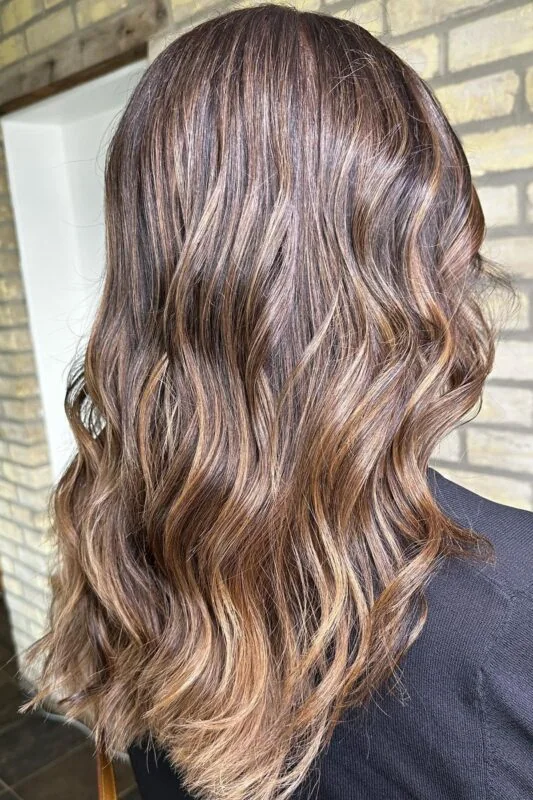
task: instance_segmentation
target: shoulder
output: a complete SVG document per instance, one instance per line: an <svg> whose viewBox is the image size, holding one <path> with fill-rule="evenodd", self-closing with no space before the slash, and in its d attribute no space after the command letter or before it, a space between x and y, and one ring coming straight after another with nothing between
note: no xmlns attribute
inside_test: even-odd
<svg viewBox="0 0 533 800"><path fill-rule="evenodd" d="M502 592L508 596L518 593L533 593L533 511L517 508L499 503L482 496L456 483L430 467L428 471L428 483L436 500L446 515L463 525L483 535L492 543L494 550L494 563L483 565L477 568L483 576L499 586Z"/></svg>

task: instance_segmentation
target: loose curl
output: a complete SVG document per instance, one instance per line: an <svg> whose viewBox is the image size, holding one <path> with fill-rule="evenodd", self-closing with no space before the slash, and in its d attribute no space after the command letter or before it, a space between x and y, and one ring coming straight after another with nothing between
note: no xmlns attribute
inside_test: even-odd
<svg viewBox="0 0 533 800"><path fill-rule="evenodd" d="M108 148L105 179L106 271L102 295L82 363L71 365L65 406L78 449L54 489L50 510L59 553L48 631L29 651L30 662L42 658L36 694L25 710L56 694L67 716L88 720L99 744L113 754L148 735L166 749L189 791L209 800L282 800L295 792L347 707L363 705L395 676L399 661L423 629L427 613L424 590L445 557L491 556L488 540L444 516L428 483L428 461L438 442L476 406L493 363L496 329L481 300L495 286L510 288L503 272L478 253L485 234L484 218L462 147L430 88L403 60L356 23L267 3L218 15L180 36L153 61L134 91Z"/></svg>

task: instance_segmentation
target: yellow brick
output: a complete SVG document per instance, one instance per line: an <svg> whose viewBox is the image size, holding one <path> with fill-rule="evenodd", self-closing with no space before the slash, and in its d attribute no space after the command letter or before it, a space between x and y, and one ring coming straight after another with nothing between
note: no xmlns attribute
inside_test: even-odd
<svg viewBox="0 0 533 800"><path fill-rule="evenodd" d="M8 303L0 303L0 326L16 326L28 323L27 309L25 304L20 302L10 302Z"/></svg>
<svg viewBox="0 0 533 800"><path fill-rule="evenodd" d="M49 46L71 34L74 30L74 19L70 8L67 7L50 14L29 26L26 31L26 38L30 52L35 52Z"/></svg>
<svg viewBox="0 0 533 800"><path fill-rule="evenodd" d="M520 8L514 8L453 28L449 33L449 70L456 71L475 65L489 62L510 56L528 52L533 49L533 3L529 2Z"/></svg>
<svg viewBox="0 0 533 800"><path fill-rule="evenodd" d="M27 22L41 12L42 8L40 0L10 0L4 7L1 12L1 19L4 33L8 33L13 29Z"/></svg>
<svg viewBox="0 0 533 800"><path fill-rule="evenodd" d="M8 376L0 375L0 395L12 398L20 398L37 396L38 392L38 386L36 378L32 376Z"/></svg>
<svg viewBox="0 0 533 800"><path fill-rule="evenodd" d="M512 185L506 186L492 186L476 187L485 217L487 228L498 227L504 225L512 225L518 223L518 196L517 187Z"/></svg>
<svg viewBox="0 0 533 800"><path fill-rule="evenodd" d="M31 375L35 373L35 364L32 352L28 353L20 353L22 354L11 353L7 354L3 352L0 356L0 368L2 372L9 374L24 375Z"/></svg>
<svg viewBox="0 0 533 800"><path fill-rule="evenodd" d="M8 443L8 456L12 462L28 466L42 466L49 463L48 452L48 448L46 444L27 446Z"/></svg>
<svg viewBox="0 0 533 800"><path fill-rule="evenodd" d="M525 124L506 127L496 131L464 134L461 139L465 151L470 163L472 174L478 176L486 173L533 167L533 124Z"/></svg>
<svg viewBox="0 0 533 800"><path fill-rule="evenodd" d="M48 505L50 497L50 487L44 489L36 490L26 487L18 485L16 488L18 501L22 504L36 511L45 509Z"/></svg>
<svg viewBox="0 0 533 800"><path fill-rule="evenodd" d="M397 44L391 42L390 46L398 55L412 67L413 67L422 78L427 79L436 75L439 70L439 39L434 33L429 35Z"/></svg>
<svg viewBox="0 0 533 800"><path fill-rule="evenodd" d="M479 77L461 83L439 87L435 92L452 124L460 124L466 122L491 118L508 114L512 111L519 85L519 77L514 71L509 70L497 74Z"/></svg>
<svg viewBox="0 0 533 800"><path fill-rule="evenodd" d="M17 491L15 485L7 481L0 479L0 497L9 500L17 500ZM4 533L2 526L0 524L0 537L3 537ZM22 532L20 536L22 539Z"/></svg>
<svg viewBox="0 0 533 800"><path fill-rule="evenodd" d="M21 59L27 54L26 48L22 34L17 34L9 37L0 42L0 67L4 67ZM1 175L3 179L0 187L0 191L5 192L5 176Z"/></svg>
<svg viewBox="0 0 533 800"><path fill-rule="evenodd" d="M383 34L383 13L381 0L371 0L368 2L358 3L350 8L336 12L334 16L352 21L365 28L375 36Z"/></svg>
<svg viewBox="0 0 533 800"><path fill-rule="evenodd" d="M51 484L51 479L50 469L48 465L32 468L23 466L6 461L1 464L2 474L5 479L14 483L33 489L42 489Z"/></svg>
<svg viewBox="0 0 533 800"><path fill-rule="evenodd" d="M128 0L80 0L76 4L76 16L79 27L84 27L95 23L106 17L111 15L128 6Z"/></svg>
<svg viewBox="0 0 533 800"><path fill-rule="evenodd" d="M0 351L4 350L9 351L30 350L32 346L31 339L29 331L25 329L3 330L0 329Z"/></svg>
<svg viewBox="0 0 533 800"><path fill-rule="evenodd" d="M17 243L16 234L14 226L12 222L7 222L7 223L0 225L0 248L4 250L6 249L13 250L17 249Z"/></svg>
<svg viewBox="0 0 533 800"><path fill-rule="evenodd" d="M439 465L436 469L450 480L484 497L497 502L510 505L528 510L533 509L533 500L531 486L528 481L470 471L448 466L443 468Z"/></svg>
<svg viewBox="0 0 533 800"><path fill-rule="evenodd" d="M447 0L443 2L439 0L409 0L409 4L403 0L388 0L388 13L392 35L401 34L418 28L437 23L456 13L478 7L486 4L488 0Z"/></svg>
<svg viewBox="0 0 533 800"><path fill-rule="evenodd" d="M533 426L533 390L521 388L514 388L506 386L496 386L488 382L484 386L482 398L482 407L477 417L473 420L471 424L484 423L513 424L528 427Z"/></svg>
<svg viewBox="0 0 533 800"><path fill-rule="evenodd" d="M7 574L3 574L3 585L7 591L21 597L23 596L23 592L22 585L21 581L17 578L15 578Z"/></svg>
<svg viewBox="0 0 533 800"><path fill-rule="evenodd" d="M467 431L467 450L470 463L482 466L491 466L516 472L533 472L533 433L505 431L494 429L476 428L472 425Z"/></svg>
<svg viewBox="0 0 533 800"><path fill-rule="evenodd" d="M13 218L12 206L10 202L6 200L0 202L0 222L12 222Z"/></svg>
<svg viewBox="0 0 533 800"><path fill-rule="evenodd" d="M4 399L2 402L2 413L10 420L21 422L34 422L42 418L42 410L39 398L26 398L24 399ZM5 423L2 421L1 426Z"/></svg>
<svg viewBox="0 0 533 800"><path fill-rule="evenodd" d="M26 525L33 526L33 512L29 509L27 509L12 502L9 506L9 517L13 519L16 522Z"/></svg>
<svg viewBox="0 0 533 800"><path fill-rule="evenodd" d="M506 340L498 341L494 367L491 373L491 378L497 378L511 381L520 380L531 381L533 378L533 347L530 341Z"/></svg>
<svg viewBox="0 0 533 800"><path fill-rule="evenodd" d="M506 269L518 277L525 278L533 278L533 236L518 236L514 237L506 237L490 239L485 239L480 252L490 258L494 259Z"/></svg>
<svg viewBox="0 0 533 800"><path fill-rule="evenodd" d="M20 265L18 253L14 252L0 252L0 274L4 275L14 273L20 273Z"/></svg>
<svg viewBox="0 0 533 800"><path fill-rule="evenodd" d="M527 187L527 214L529 222L533 222L533 183L529 183Z"/></svg>
<svg viewBox="0 0 533 800"><path fill-rule="evenodd" d="M1 525L1 534L2 538L5 538L16 543L20 543L23 542L23 531L21 527L13 522L3 519Z"/></svg>
<svg viewBox="0 0 533 800"><path fill-rule="evenodd" d="M526 99L531 110L533 110L533 67L530 67L526 72L525 83Z"/></svg>
<svg viewBox="0 0 533 800"><path fill-rule="evenodd" d="M45 435L41 421L31 422L20 422L3 419L0 423L0 436L7 438L12 441L20 442L26 445L44 441Z"/></svg>
<svg viewBox="0 0 533 800"><path fill-rule="evenodd" d="M24 288L22 282L21 276L15 273L0 276L0 301L24 300Z"/></svg>

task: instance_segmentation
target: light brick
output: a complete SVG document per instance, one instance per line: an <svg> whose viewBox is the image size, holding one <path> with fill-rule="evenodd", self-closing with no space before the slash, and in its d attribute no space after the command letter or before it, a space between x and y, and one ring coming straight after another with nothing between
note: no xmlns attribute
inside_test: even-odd
<svg viewBox="0 0 533 800"><path fill-rule="evenodd" d="M0 223L7 222L13 222L13 216L12 207L10 202L6 200L0 202Z"/></svg>
<svg viewBox="0 0 533 800"><path fill-rule="evenodd" d="M0 498L8 500L16 500L17 496L17 492L16 487L12 484L4 480L0 479ZM0 537L2 534L2 521L0 521Z"/></svg>
<svg viewBox="0 0 533 800"><path fill-rule="evenodd" d="M38 393L38 386L36 378L32 376L28 376L18 377L14 376L6 377L0 375L0 395L7 396L13 398L18 397L23 398L36 396Z"/></svg>
<svg viewBox="0 0 533 800"><path fill-rule="evenodd" d="M48 449L46 444L27 446L10 443L8 445L8 457L16 463L28 466L41 466L49 463L48 453Z"/></svg>
<svg viewBox="0 0 533 800"><path fill-rule="evenodd" d="M30 375L35 374L35 364L33 354L34 353L29 352L25 353L4 353L0 354L0 372L3 374Z"/></svg>
<svg viewBox="0 0 533 800"><path fill-rule="evenodd" d="M443 438L436 448L432 456L432 458L450 461L459 461L462 454L461 442L458 430L453 430Z"/></svg>
<svg viewBox="0 0 533 800"><path fill-rule="evenodd" d="M1 19L3 31L7 33L30 20L41 12L42 6L39 0L10 0L4 7L1 12Z"/></svg>
<svg viewBox="0 0 533 800"><path fill-rule="evenodd" d="M1 401L1 406L3 413L8 419L19 422L34 422L42 418L42 410L41 403L39 398L27 398L23 399L5 399ZM4 424L3 419L0 425Z"/></svg>
<svg viewBox="0 0 533 800"><path fill-rule="evenodd" d="M14 521L23 525L33 525L33 519L31 510L13 503L8 503L8 508L5 515L14 520Z"/></svg>
<svg viewBox="0 0 533 800"><path fill-rule="evenodd" d="M78 26L82 28L95 23L105 18L114 14L128 6L128 0L80 0L76 4L76 15Z"/></svg>
<svg viewBox="0 0 533 800"><path fill-rule="evenodd" d="M27 564L17 561L14 562L15 575L22 581L32 586L35 577L36 570ZM46 575L49 566L46 560L43 558L41 570L37 570L42 575ZM24 558L26 563L26 561L27 552L24 552Z"/></svg>
<svg viewBox="0 0 533 800"><path fill-rule="evenodd" d="M389 46L423 78L428 79L435 76L439 70L439 37L433 33L426 36L400 43L391 43Z"/></svg>
<svg viewBox="0 0 533 800"><path fill-rule="evenodd" d="M33 510L38 511L45 509L48 505L50 494L50 487L46 489L35 490L24 486L17 485L16 487L17 501Z"/></svg>
<svg viewBox="0 0 533 800"><path fill-rule="evenodd" d="M12 273L11 274L0 276L0 301L24 300L24 288L20 274Z"/></svg>
<svg viewBox="0 0 533 800"><path fill-rule="evenodd" d="M462 144L468 158L473 176L478 176L486 173L533 167L533 124L526 124L505 127L494 131L479 132L464 134L461 138Z"/></svg>
<svg viewBox="0 0 533 800"><path fill-rule="evenodd" d="M11 351L30 350L32 346L31 343L31 338L28 330L24 328L18 329L8 329L0 330L0 351Z"/></svg>
<svg viewBox="0 0 533 800"><path fill-rule="evenodd" d="M0 42L0 67L4 67L21 59L27 54L26 47L22 34L16 34L7 38ZM5 186L0 188L0 191L5 192Z"/></svg>
<svg viewBox="0 0 533 800"><path fill-rule="evenodd" d="M51 484L52 479L49 466L45 465L40 467L31 468L10 462L4 461L0 466L3 477L7 480L25 487L33 489L41 489Z"/></svg>
<svg viewBox="0 0 533 800"><path fill-rule="evenodd" d="M525 81L525 87L526 101L531 109L533 110L533 67L531 67L526 70Z"/></svg>
<svg viewBox="0 0 533 800"><path fill-rule="evenodd" d="M444 467L438 466L437 470L450 480L490 500L528 510L533 510L533 500L531 484L523 480L471 471L449 466Z"/></svg>
<svg viewBox="0 0 533 800"><path fill-rule="evenodd" d="M448 61L450 71L455 71L533 50L533 3L529 2L522 7L509 9L456 27L449 31L449 54Z"/></svg>
<svg viewBox="0 0 533 800"><path fill-rule="evenodd" d="M28 422L18 422L4 419L0 421L0 437L13 442L19 442L26 445L43 442L45 439L45 434L43 424L39 421L34 423Z"/></svg>
<svg viewBox="0 0 533 800"><path fill-rule="evenodd" d="M29 26L26 31L26 36L29 52L35 52L41 50L57 42L71 34L74 30L74 19L70 7L66 7L49 14L42 19Z"/></svg>
<svg viewBox="0 0 533 800"><path fill-rule="evenodd" d="M533 469L533 433L523 432L519 433L508 431L472 427L467 430L467 449L469 462L476 465L487 466L518 472L527 472Z"/></svg>
<svg viewBox="0 0 533 800"><path fill-rule="evenodd" d="M10 560L19 558L19 552L17 543L9 539L2 537L0 531L0 558L4 558L7 554ZM12 568L11 572L15 571Z"/></svg>
<svg viewBox="0 0 533 800"><path fill-rule="evenodd" d="M23 588L22 584L20 580L8 574L2 574L4 588L9 592L12 593L20 597L23 597Z"/></svg>
<svg viewBox="0 0 533 800"><path fill-rule="evenodd" d="M437 88L435 92L452 124L458 124L507 115L512 111L519 86L519 78L516 72L508 70L497 74L484 76L456 84L445 85Z"/></svg>
<svg viewBox="0 0 533 800"><path fill-rule="evenodd" d="M1 542L0 547L0 565L2 573L5 576L6 573L13 574L14 570L13 561L11 557L7 555L4 551L4 542Z"/></svg>
<svg viewBox="0 0 533 800"><path fill-rule="evenodd" d="M517 187L513 185L506 186L490 186L478 187L477 191L483 210L487 227L490 228L517 224L519 212L518 205L518 194Z"/></svg>
<svg viewBox="0 0 533 800"><path fill-rule="evenodd" d="M24 540L31 549L29 552L34 553L40 557L48 557L52 556L55 561L57 558L57 548L52 534L48 531L38 532L36 531L24 530ZM41 571L38 567L38 571Z"/></svg>
<svg viewBox="0 0 533 800"><path fill-rule="evenodd" d="M20 274L20 264L18 252L0 252L0 274L5 275L15 273Z"/></svg>
<svg viewBox="0 0 533 800"><path fill-rule="evenodd" d="M507 340L498 341L496 352L494 367L491 373L491 378L504 379L511 381L519 380L528 381L533 381L533 344L527 341Z"/></svg>
<svg viewBox="0 0 533 800"><path fill-rule="evenodd" d="M526 427L533 426L533 390L492 385L490 381L485 384L482 397L482 407L477 417L473 420L471 424L482 423L514 424Z"/></svg>
<svg viewBox="0 0 533 800"><path fill-rule="evenodd" d="M533 223L533 183L529 183L527 187L527 216L529 221ZM533 236L532 239L533 241Z"/></svg>
<svg viewBox="0 0 533 800"><path fill-rule="evenodd" d="M18 525L13 522L8 520L2 519L0 522L0 533L2 538L11 540L12 542L19 543L23 541L23 535L22 528Z"/></svg>
<svg viewBox="0 0 533 800"><path fill-rule="evenodd" d="M17 250L17 242L15 229L13 222L8 222L0 225L0 249L5 250Z"/></svg>
<svg viewBox="0 0 533 800"><path fill-rule="evenodd" d="M484 240L483 245L480 252L499 263L507 270L517 277L526 278L533 278L533 236L518 236L516 237L488 238Z"/></svg>
<svg viewBox="0 0 533 800"><path fill-rule="evenodd" d="M408 5L402 0L388 0L388 12L392 34L397 35L426 26L437 23L455 14L477 8L487 4L488 0L448 0L444 2L440 0L409 0Z"/></svg>
<svg viewBox="0 0 533 800"><path fill-rule="evenodd" d="M354 22L365 28L374 35L379 37L383 32L383 13L381 0L371 0L368 2L358 3L350 8L335 12L334 16Z"/></svg>
<svg viewBox="0 0 533 800"><path fill-rule="evenodd" d="M1 303L0 301L0 326L6 327L23 325L28 322L27 308L24 302L17 302Z"/></svg>
<svg viewBox="0 0 533 800"><path fill-rule="evenodd" d="M42 623L45 618L44 610L34 606L25 599L21 597L20 598L15 595L11 595L9 602L10 608L27 619L32 620L38 623Z"/></svg>

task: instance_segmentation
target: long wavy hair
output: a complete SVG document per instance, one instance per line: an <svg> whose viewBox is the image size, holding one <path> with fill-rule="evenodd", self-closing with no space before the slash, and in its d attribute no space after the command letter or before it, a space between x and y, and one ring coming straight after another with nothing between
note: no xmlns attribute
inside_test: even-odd
<svg viewBox="0 0 533 800"><path fill-rule="evenodd" d="M48 629L27 656L40 664L37 692L25 711L54 695L67 716L88 720L100 745L113 754L146 737L162 746L194 796L218 800L288 798L303 780L347 708L367 705L377 689L394 688L399 661L421 632L428 612L425 589L445 557L491 557L488 540L445 516L430 489L428 461L440 440L478 405L493 362L497 327L484 305L484 296L498 286L510 288L506 274L479 253L486 226L463 148L430 88L398 55L353 21L266 4L220 14L178 37L152 62L134 91L107 150L105 182L106 270L102 294L83 358L71 365L65 407L78 447L52 493L50 515L59 554Z"/></svg>

